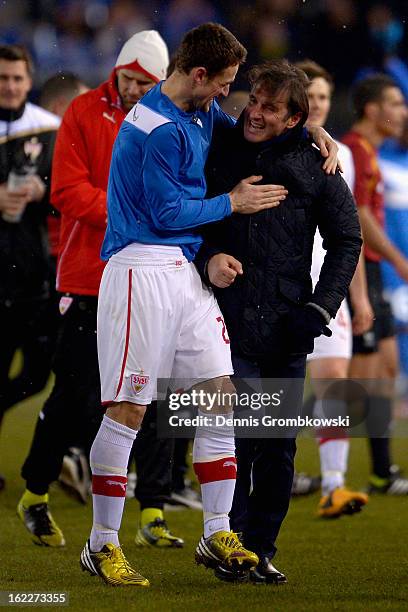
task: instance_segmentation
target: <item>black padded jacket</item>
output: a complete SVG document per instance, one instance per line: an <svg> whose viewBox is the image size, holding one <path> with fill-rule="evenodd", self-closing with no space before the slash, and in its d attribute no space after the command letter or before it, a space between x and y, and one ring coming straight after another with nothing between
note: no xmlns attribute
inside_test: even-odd
<svg viewBox="0 0 408 612"><path fill-rule="evenodd" d="M251 175L262 175L262 184L283 184L288 190L288 197L277 207L250 215L234 214L220 222L204 227L205 241L198 254L195 263L202 277L206 278L206 264L213 253L222 252L232 255L242 263L244 272L228 289L214 289L227 325L233 351L249 356L258 357L285 352L296 353L296 339L291 337L293 317L302 317L302 306L311 301L323 308L334 317L348 289L358 261L361 245L360 227L353 196L339 172L328 177L322 169L323 160L319 151L304 136L303 129L299 127L282 136L262 144L249 144L243 137L241 121L235 128L221 131L215 135L206 168L208 187L208 197L229 191L242 179ZM310 274L313 242L317 226L321 234L327 251L318 282L313 293Z"/></svg>

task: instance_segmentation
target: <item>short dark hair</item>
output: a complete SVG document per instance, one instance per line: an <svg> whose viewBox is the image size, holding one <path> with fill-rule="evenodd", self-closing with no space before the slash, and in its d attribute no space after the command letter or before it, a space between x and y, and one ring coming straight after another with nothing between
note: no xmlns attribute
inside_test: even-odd
<svg viewBox="0 0 408 612"><path fill-rule="evenodd" d="M32 77L34 70L34 66L32 58L28 50L24 47L20 45L0 45L0 59L8 61L21 61L25 62L29 76Z"/></svg>
<svg viewBox="0 0 408 612"><path fill-rule="evenodd" d="M369 76L357 82L352 91L352 100L354 109L358 119L362 119L365 115L365 109L367 104L371 102L381 102L386 89L399 87L392 78L385 74L378 73Z"/></svg>
<svg viewBox="0 0 408 612"><path fill-rule="evenodd" d="M281 93L287 93L288 117L294 115L299 112L303 114L299 123L302 125L306 122L309 112L309 105L307 93L307 88L310 82L305 73L297 67L286 60L273 60L263 64L254 66L248 73L248 78L252 88L259 86L265 87L269 94L275 96Z"/></svg>
<svg viewBox="0 0 408 612"><path fill-rule="evenodd" d="M327 81L329 85L331 93L333 92L334 88L334 81L330 73L323 67L319 64L314 61L309 59L306 59L293 64L298 68L303 71L310 80L317 78L322 78Z"/></svg>
<svg viewBox="0 0 408 612"><path fill-rule="evenodd" d="M232 33L220 24L212 23L205 23L189 31L184 37L176 53L175 60L175 67L180 71L188 75L194 67L202 66L205 67L210 78L230 67L234 65L244 63L247 53L246 49L236 38Z"/></svg>
<svg viewBox="0 0 408 612"><path fill-rule="evenodd" d="M45 107L45 108L56 98L62 95L71 100L78 95L79 89L86 84L78 77L78 76L71 72L61 72L52 76L42 85L40 93L39 102L40 106Z"/></svg>

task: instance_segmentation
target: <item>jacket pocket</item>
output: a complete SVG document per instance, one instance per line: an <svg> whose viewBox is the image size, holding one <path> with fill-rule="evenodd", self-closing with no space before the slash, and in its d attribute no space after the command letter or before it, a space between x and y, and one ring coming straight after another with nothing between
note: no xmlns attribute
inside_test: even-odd
<svg viewBox="0 0 408 612"><path fill-rule="evenodd" d="M304 286L290 279L282 277L278 277L278 283L279 291L281 295L292 303L301 305L305 301L307 291Z"/></svg>
<svg viewBox="0 0 408 612"><path fill-rule="evenodd" d="M261 356L279 354L282 350L284 324L285 316L280 314L277 310L268 308L254 309L253 307L244 309L243 316L238 334L241 352L249 356Z"/></svg>

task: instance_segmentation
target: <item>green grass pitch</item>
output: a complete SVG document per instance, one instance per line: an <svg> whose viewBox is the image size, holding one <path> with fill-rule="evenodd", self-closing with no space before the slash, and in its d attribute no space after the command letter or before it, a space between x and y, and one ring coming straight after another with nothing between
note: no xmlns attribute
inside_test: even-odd
<svg viewBox="0 0 408 612"><path fill-rule="evenodd" d="M287 573L289 584L282 586L231 585L218 582L210 571L194 565L193 551L201 532L201 512L187 511L168 512L167 517L171 530L185 539L185 548L180 550L137 549L133 543L138 517L137 502L127 499L121 537L121 541L128 559L152 582L149 589L108 587L97 578L81 571L78 559L91 525L91 504L84 508L68 498L56 487L51 492L51 509L67 540L66 548L59 550L34 546L15 512L16 505L23 488L19 470L28 448L37 414L44 396L39 396L16 407L7 414L1 434L0 447L0 470L7 477L7 487L0 495L0 590L69 592L69 610L120 611L131 609L139 611L243 611L270 610L274 612L312 612L337 610L345 612L383 610L408 611L408 498L373 497L360 515L342 518L336 521L321 521L315 516L319 495L293 500L278 542L277 567ZM352 440L350 460L349 485L362 488L367 480L368 462L365 440ZM297 465L300 470L318 473L317 447L312 439L300 438L298 445ZM406 439L398 439L393 442L394 460L408 470L408 443Z"/></svg>

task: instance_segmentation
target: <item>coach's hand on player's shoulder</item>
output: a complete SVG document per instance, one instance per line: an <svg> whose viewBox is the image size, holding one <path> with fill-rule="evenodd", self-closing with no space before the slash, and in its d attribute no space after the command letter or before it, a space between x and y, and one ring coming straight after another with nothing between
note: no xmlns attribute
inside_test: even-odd
<svg viewBox="0 0 408 612"><path fill-rule="evenodd" d="M313 140L320 150L322 156L326 158L322 167L326 174L335 174L338 167L342 173L343 169L338 158L339 147L333 138L322 127L316 126L308 126L308 131Z"/></svg>
<svg viewBox="0 0 408 612"><path fill-rule="evenodd" d="M220 253L211 257L208 262L207 269L207 273L211 284L219 288L225 288L231 285L234 281L237 275L242 275L243 271L242 264L233 257L224 253Z"/></svg>
<svg viewBox="0 0 408 612"><path fill-rule="evenodd" d="M258 212L262 210L278 206L282 200L284 200L288 192L282 185L256 185L263 177L254 175L240 181L229 194L233 213L249 214Z"/></svg>

